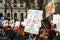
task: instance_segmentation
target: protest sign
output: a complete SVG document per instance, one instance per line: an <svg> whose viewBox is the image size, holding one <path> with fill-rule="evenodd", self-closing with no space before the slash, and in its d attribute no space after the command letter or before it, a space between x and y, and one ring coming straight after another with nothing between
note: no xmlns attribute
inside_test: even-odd
<svg viewBox="0 0 60 40"><path fill-rule="evenodd" d="M44 18L42 17L43 11L35 10L28 10L28 12L27 19L25 19L23 24L25 25L24 31L27 32L34 34L38 34L39 33L39 29L41 26L41 20Z"/></svg>
<svg viewBox="0 0 60 40"><path fill-rule="evenodd" d="M17 26L19 29L20 23L20 21L16 21L15 26Z"/></svg>
<svg viewBox="0 0 60 40"><path fill-rule="evenodd" d="M37 19L38 17L38 20L42 20L44 18L42 17L43 11L41 10L28 10L27 15L28 13L27 18L28 19Z"/></svg>
<svg viewBox="0 0 60 40"><path fill-rule="evenodd" d="M54 0L53 0L50 2L45 6L46 16L47 17L54 13L55 11L55 7Z"/></svg>
<svg viewBox="0 0 60 40"><path fill-rule="evenodd" d="M56 26L55 30L60 31L60 15L56 14L58 15L53 15L53 25Z"/></svg>
<svg viewBox="0 0 60 40"><path fill-rule="evenodd" d="M8 20L4 20L3 22L2 20L2 23L4 27L7 26L8 26Z"/></svg>
<svg viewBox="0 0 60 40"><path fill-rule="evenodd" d="M14 20L11 20L9 24L9 26L14 27Z"/></svg>

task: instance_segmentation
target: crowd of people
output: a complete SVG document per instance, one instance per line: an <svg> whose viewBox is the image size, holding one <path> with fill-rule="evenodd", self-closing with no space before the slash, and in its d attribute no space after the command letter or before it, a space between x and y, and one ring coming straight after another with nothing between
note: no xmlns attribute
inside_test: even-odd
<svg viewBox="0 0 60 40"><path fill-rule="evenodd" d="M2 26L1 21L0 24L0 40L60 40L60 32L56 32L58 31L54 30L54 26L50 24L51 23L47 20L43 21L42 22L42 27L40 27L39 34L38 35L34 34L31 36L30 35L30 33L24 32L24 27L21 23L19 27L20 28L14 27L9 26L11 25L6 26ZM9 22L11 21L9 20L8 20ZM30 38L28 37L30 36Z"/></svg>
<svg viewBox="0 0 60 40"><path fill-rule="evenodd" d="M56 26L57 25L52 25L52 23L51 23L47 20L45 20L45 22L44 20L42 24L44 25L40 28L40 32L41 36L40 34L40 40L60 40L60 32L57 30L55 30Z"/></svg>
<svg viewBox="0 0 60 40"><path fill-rule="evenodd" d="M1 23L6 20L0 20L0 40L26 40L27 39L27 36L25 36L25 34L24 34L24 26L20 24L18 28L17 26L14 25L13 27L11 27L12 24L9 25L10 22L11 22L11 20L8 20L8 24L7 25L4 25ZM17 22L15 21L15 22ZM8 25L8 26L7 26Z"/></svg>

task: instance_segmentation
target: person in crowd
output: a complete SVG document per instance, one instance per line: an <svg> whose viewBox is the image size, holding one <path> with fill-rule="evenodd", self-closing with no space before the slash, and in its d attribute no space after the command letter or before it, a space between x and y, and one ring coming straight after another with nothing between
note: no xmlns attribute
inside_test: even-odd
<svg viewBox="0 0 60 40"><path fill-rule="evenodd" d="M53 30L52 30L49 32L48 39L51 40L55 37L56 37L56 32Z"/></svg>
<svg viewBox="0 0 60 40"><path fill-rule="evenodd" d="M2 30L2 24L0 20L0 27Z"/></svg>
<svg viewBox="0 0 60 40"><path fill-rule="evenodd" d="M2 36L3 32L2 28L1 30L0 28L0 36Z"/></svg>
<svg viewBox="0 0 60 40"><path fill-rule="evenodd" d="M46 30L43 26L42 28L41 26L39 36L39 40L46 40Z"/></svg>
<svg viewBox="0 0 60 40"><path fill-rule="evenodd" d="M47 27L46 31L47 35L48 35L51 29L48 27Z"/></svg>
<svg viewBox="0 0 60 40"><path fill-rule="evenodd" d="M8 28L7 33L8 37L7 35L8 39L14 40L15 36L16 38L16 33L10 28Z"/></svg>

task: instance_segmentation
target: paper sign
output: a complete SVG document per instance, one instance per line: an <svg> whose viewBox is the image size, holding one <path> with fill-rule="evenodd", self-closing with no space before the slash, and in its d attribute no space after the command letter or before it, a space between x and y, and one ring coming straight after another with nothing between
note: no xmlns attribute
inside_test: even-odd
<svg viewBox="0 0 60 40"><path fill-rule="evenodd" d="M60 31L60 15L56 14L58 15L53 15L53 24L56 24L56 29L54 30Z"/></svg>
<svg viewBox="0 0 60 40"><path fill-rule="evenodd" d="M15 26L17 26L19 29L20 23L20 21L16 21Z"/></svg>
<svg viewBox="0 0 60 40"><path fill-rule="evenodd" d="M37 19L38 17L38 20L42 20L44 18L42 17L43 11L39 10L28 10L27 14L28 12L27 19Z"/></svg>
<svg viewBox="0 0 60 40"><path fill-rule="evenodd" d="M14 27L14 20L11 20L9 24L9 26Z"/></svg>
<svg viewBox="0 0 60 40"><path fill-rule="evenodd" d="M2 21L3 26L8 26L8 20L3 20L5 21Z"/></svg>
<svg viewBox="0 0 60 40"><path fill-rule="evenodd" d="M27 32L34 34L38 34L39 33L39 29L41 26L41 20L44 18L42 17L43 11L37 10L28 10L28 12L27 19L25 19L23 25L25 26L24 31Z"/></svg>
<svg viewBox="0 0 60 40"><path fill-rule="evenodd" d="M45 6L46 16L47 17L54 13L55 11L55 5L53 0L50 2Z"/></svg>
<svg viewBox="0 0 60 40"><path fill-rule="evenodd" d="M57 24L58 22L58 16L60 15L53 15L53 24Z"/></svg>

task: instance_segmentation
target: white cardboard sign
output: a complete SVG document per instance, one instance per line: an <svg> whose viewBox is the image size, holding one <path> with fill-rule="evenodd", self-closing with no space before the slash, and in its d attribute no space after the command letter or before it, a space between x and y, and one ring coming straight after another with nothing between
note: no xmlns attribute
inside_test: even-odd
<svg viewBox="0 0 60 40"><path fill-rule="evenodd" d="M20 23L20 21L16 21L15 26L17 26L19 29Z"/></svg>
<svg viewBox="0 0 60 40"><path fill-rule="evenodd" d="M55 30L60 31L60 15L56 14L58 15L53 15L53 24L56 24L56 26Z"/></svg>
<svg viewBox="0 0 60 40"><path fill-rule="evenodd" d="M39 29L41 26L41 20L44 18L42 17L43 11L35 10L28 10L28 12L27 19L24 20L24 24L25 26L24 31L27 32L34 34L38 34L39 30Z"/></svg>

